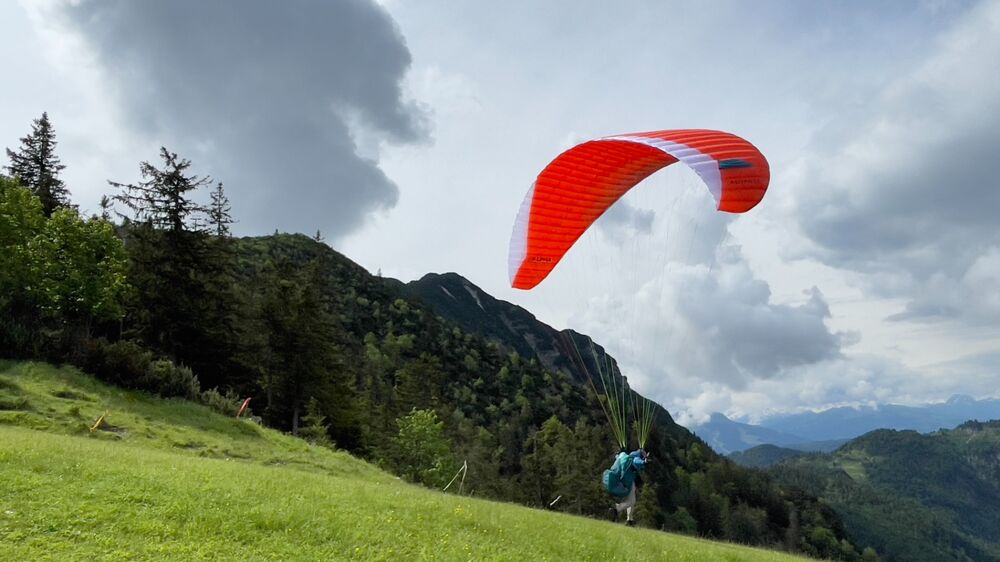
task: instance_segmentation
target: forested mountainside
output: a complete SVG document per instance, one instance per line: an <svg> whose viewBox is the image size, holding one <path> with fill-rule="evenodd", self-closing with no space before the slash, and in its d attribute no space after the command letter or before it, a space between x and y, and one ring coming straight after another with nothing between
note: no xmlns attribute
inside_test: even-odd
<svg viewBox="0 0 1000 562"><path fill-rule="evenodd" d="M536 357L549 370L565 370L575 381L587 383L595 356L601 360L605 357L605 349L588 337L571 330L557 330L538 320L532 313L517 305L496 299L457 273L429 273L420 279L401 286L403 293L430 306L434 312L468 332L480 335L488 340L497 342L525 357Z"/></svg>
<svg viewBox="0 0 1000 562"><path fill-rule="evenodd" d="M785 460L808 454L806 452L794 449L781 447L775 445L765 444L742 451L735 452L727 455L729 459L738 464L745 467L758 468L765 468L779 463Z"/></svg>
<svg viewBox="0 0 1000 562"><path fill-rule="evenodd" d="M914 431L877 430L853 440L834 453L799 456L785 461L769 469L768 473L784 484L803 489L828 501L841 516L851 536L865 544L873 545L886 560L913 561L980 560L1000 560L1000 421L980 422L970 421L954 429L924 435Z"/></svg>
<svg viewBox="0 0 1000 562"><path fill-rule="evenodd" d="M614 451L601 410L587 383L564 371L547 369L537 357L518 354L515 342L526 340L520 331L508 330L514 338L487 337L465 331L407 292L397 281L371 276L342 255L304 236L279 236L239 240L242 285L249 287L267 277L270 265L288 261L287 271L306 272L316 267L316 279L338 322L337 338L343 370L357 375L342 384L357 398L339 412L324 410L332 438L369 457L391 464L381 445L395 442L399 420L415 409L432 411L443 424L451 467L468 460L470 473L466 486L483 495L542 507L561 495L557 508L600 517L606 509L607 499L597 479ZM649 449L655 459L640 495L640 519L649 526L691 532L752 542L757 534L769 535L771 544L820 544L799 548L832 556L852 549L830 510L804 494L775 488L764 475L742 469L715 454L699 439L660 412ZM296 396L278 393L275 387L267 413L277 425L291 430ZM573 364L569 357L551 354L547 361ZM532 328L539 334L555 331L536 321ZM483 306L493 298L474 288ZM442 467L437 477L451 477ZM251 363L266 365L264 358Z"/></svg>

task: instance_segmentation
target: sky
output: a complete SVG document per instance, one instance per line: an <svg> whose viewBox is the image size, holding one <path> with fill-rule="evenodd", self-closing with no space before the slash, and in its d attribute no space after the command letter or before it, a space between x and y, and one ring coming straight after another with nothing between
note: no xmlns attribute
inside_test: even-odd
<svg viewBox="0 0 1000 562"><path fill-rule="evenodd" d="M457 2L384 0L296 1L9 0L0 3L0 45L8 84L0 95L0 145L14 148L44 110L50 114L74 202L92 212L111 181L137 182L140 160L155 161L160 145L193 161L193 171L225 183L240 235L320 231L329 245L374 272L408 281L430 272L457 272L496 297L524 306L550 325L586 332L616 357L633 387L664 405L683 423L696 423L715 410L750 422L775 413L856 404L934 402L958 393L984 397L1000 393L1000 189L994 172L1000 131L1000 1L956 1L628 3L627 8L594 1ZM562 151L589 138L674 127L728 130L754 143L770 161L772 180L764 202L745 215L718 214L698 177L678 163L637 186L590 229L547 280L527 293L509 288L506 257L511 227L525 193L540 170Z"/></svg>

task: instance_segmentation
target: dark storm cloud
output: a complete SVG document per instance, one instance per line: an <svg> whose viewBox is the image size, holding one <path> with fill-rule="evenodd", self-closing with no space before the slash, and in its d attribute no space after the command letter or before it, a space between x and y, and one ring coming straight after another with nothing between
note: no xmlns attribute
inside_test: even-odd
<svg viewBox="0 0 1000 562"><path fill-rule="evenodd" d="M921 66L900 78L869 102L866 113L836 127L852 133L832 144L820 144L804 158L804 173L799 177L797 213L802 230L818 249L817 257L828 264L865 273L872 293L907 298L906 310L893 319L955 318L978 323L1000 323L1000 259L1000 232L997 215L1000 210L997 149L1000 144L1000 87L994 77L981 69L1000 67L1000 4L984 3L941 40L938 51Z"/></svg>
<svg viewBox="0 0 1000 562"><path fill-rule="evenodd" d="M243 231L264 232L274 229L311 232L320 227L327 235L343 235L359 225L369 211L392 207L398 199L398 188L379 168L376 160L359 154L356 135L359 131L380 141L417 142L427 138L423 114L402 97L401 82L412 60L400 32L384 9L367 0L269 2L244 0L239 2L126 0L85 1L61 8L64 21L84 38L113 82L108 90L117 95L131 124L158 142L194 161L197 170L226 183Z"/></svg>

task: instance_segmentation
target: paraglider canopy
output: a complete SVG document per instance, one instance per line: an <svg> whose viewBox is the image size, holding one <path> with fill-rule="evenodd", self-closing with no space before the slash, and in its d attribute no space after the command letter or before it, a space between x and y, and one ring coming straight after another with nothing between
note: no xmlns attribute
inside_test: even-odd
<svg viewBox="0 0 1000 562"><path fill-rule="evenodd" d="M590 225L630 189L657 170L679 161L691 167L702 179L713 196L719 211L738 213L749 211L763 198L769 182L769 165L760 151L746 140L729 133L710 130L665 130L604 137L577 145L559 155L540 173L523 201L512 232L508 260L511 286L520 289L531 289L547 277L569 249Z"/></svg>

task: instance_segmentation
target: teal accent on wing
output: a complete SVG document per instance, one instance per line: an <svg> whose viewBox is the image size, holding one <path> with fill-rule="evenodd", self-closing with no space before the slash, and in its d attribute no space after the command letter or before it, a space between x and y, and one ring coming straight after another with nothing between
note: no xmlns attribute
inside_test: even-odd
<svg viewBox="0 0 1000 562"><path fill-rule="evenodd" d="M737 168L747 168L752 167L752 164L743 160L737 159L731 159L727 160L723 160L719 162L719 170Z"/></svg>

